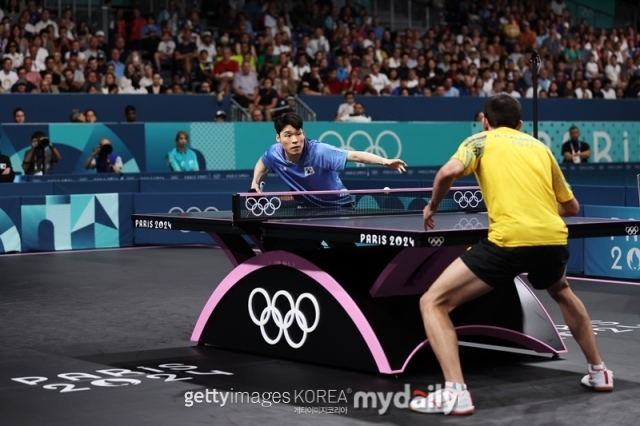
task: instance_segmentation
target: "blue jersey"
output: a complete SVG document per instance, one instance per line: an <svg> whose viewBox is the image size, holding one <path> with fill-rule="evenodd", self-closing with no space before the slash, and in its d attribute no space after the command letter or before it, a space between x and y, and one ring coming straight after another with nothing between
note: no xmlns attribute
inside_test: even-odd
<svg viewBox="0 0 640 426"><path fill-rule="evenodd" d="M199 171L199 167L196 154L192 149L186 148L184 153L180 152L176 147L168 153L167 158L170 167L172 171Z"/></svg>
<svg viewBox="0 0 640 426"><path fill-rule="evenodd" d="M294 191L341 191L346 189L338 175L338 171L344 170L347 160L348 151L314 140L305 140L301 158L296 164L286 160L284 150L280 144L274 144L266 151L261 160L269 170L275 173ZM334 194L336 195L303 196L307 204L324 207L345 205L354 201L352 196L348 194Z"/></svg>

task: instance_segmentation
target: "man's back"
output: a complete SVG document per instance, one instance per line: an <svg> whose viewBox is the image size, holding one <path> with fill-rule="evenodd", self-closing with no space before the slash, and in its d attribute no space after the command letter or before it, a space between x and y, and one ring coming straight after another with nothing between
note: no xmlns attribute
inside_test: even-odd
<svg viewBox="0 0 640 426"><path fill-rule="evenodd" d="M551 152L545 145L534 138L517 130L504 127L477 134L467 139L461 147L464 155L474 157L466 161L465 175L475 171L478 182L482 190L490 221L489 240L498 245L506 247L548 245L563 245L567 243L568 232L563 220L559 215L557 203L570 200L573 196ZM460 158L460 151L455 155Z"/></svg>

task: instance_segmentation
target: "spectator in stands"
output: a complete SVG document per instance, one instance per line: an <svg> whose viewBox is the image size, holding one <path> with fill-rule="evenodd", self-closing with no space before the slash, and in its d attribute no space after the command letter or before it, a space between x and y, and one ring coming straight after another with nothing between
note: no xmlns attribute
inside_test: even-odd
<svg viewBox="0 0 640 426"><path fill-rule="evenodd" d="M191 84L192 63L198 59L198 51L197 44L192 39L192 30L188 27L183 30L182 41L178 44L176 46L174 54L174 59L176 63L178 72L181 73L186 84Z"/></svg>
<svg viewBox="0 0 640 426"><path fill-rule="evenodd" d="M61 160L61 155L44 132L37 131L32 134L31 143L31 149L25 155L22 165L23 170L26 175L48 175L54 173L54 164Z"/></svg>
<svg viewBox="0 0 640 426"><path fill-rule="evenodd" d="M254 99L252 109L260 109L263 113L266 121L272 121L273 111L277 106L279 99L277 91L273 87L273 81L268 77L263 80L263 86L258 91L256 98Z"/></svg>
<svg viewBox="0 0 640 426"><path fill-rule="evenodd" d="M13 62L11 58L5 57L3 60L3 67L1 72L0 70L0 81L2 85L1 88L3 92L7 93L11 92L12 88L18 80L18 75L12 70L13 66Z"/></svg>
<svg viewBox="0 0 640 426"><path fill-rule="evenodd" d="M114 152L111 143L108 139L104 138L99 143L92 153L90 157L86 160L84 165L85 169L96 169L97 173L120 173L123 166L122 158Z"/></svg>
<svg viewBox="0 0 640 426"><path fill-rule="evenodd" d="M19 124L24 124L26 120L26 115L23 109L19 107L14 109L13 114L14 119L14 123Z"/></svg>
<svg viewBox="0 0 640 426"><path fill-rule="evenodd" d="M564 163L581 163L588 162L591 154L589 144L580 140L580 132L577 126L571 126L569 133L571 138L562 145L562 154Z"/></svg>
<svg viewBox="0 0 640 426"><path fill-rule="evenodd" d="M87 122L86 116L85 115L82 111L78 109L75 109L71 111L69 118L70 118L70 122L75 123L83 123Z"/></svg>
<svg viewBox="0 0 640 426"><path fill-rule="evenodd" d="M15 172L13 169L10 158L0 152L0 183L7 183L14 182L15 178Z"/></svg>
<svg viewBox="0 0 640 426"><path fill-rule="evenodd" d="M475 114L474 119L474 121L483 123L482 122L484 121L484 113L483 111L479 111Z"/></svg>
<svg viewBox="0 0 640 426"><path fill-rule="evenodd" d="M226 120L226 113L222 110L218 110L216 113L215 118L215 122L225 122Z"/></svg>
<svg viewBox="0 0 640 426"><path fill-rule="evenodd" d="M354 113L341 117L341 121L346 122L350 122L365 123L373 121L370 116L366 115L364 105L361 103L355 103L354 108Z"/></svg>
<svg viewBox="0 0 640 426"><path fill-rule="evenodd" d="M176 136L176 147L167 154L167 160L170 170L174 172L187 171L198 171L200 170L196 154L188 145L189 135L184 131L179 131Z"/></svg>
<svg viewBox="0 0 640 426"><path fill-rule="evenodd" d="M336 114L335 121L343 121L342 118L350 115L354 113L355 98L355 94L351 91L347 91L344 95L345 102L340 105Z"/></svg>
<svg viewBox="0 0 640 426"><path fill-rule="evenodd" d="M255 109L250 113L251 119L251 121L256 122L264 122L264 116L261 110L259 109Z"/></svg>
<svg viewBox="0 0 640 426"><path fill-rule="evenodd" d="M166 93L166 89L163 84L162 75L158 72L153 72L152 84L146 88L148 93L151 94L162 94Z"/></svg>
<svg viewBox="0 0 640 426"><path fill-rule="evenodd" d="M97 121L97 116L94 110L92 109L87 109L84 114L86 119L86 122L89 123L96 123Z"/></svg>
<svg viewBox="0 0 640 426"><path fill-rule="evenodd" d="M137 113L136 108L132 105L128 105L125 109L125 115L126 121L127 123L131 123L136 122L137 117Z"/></svg>
<svg viewBox="0 0 640 426"><path fill-rule="evenodd" d="M253 111L253 105L257 98L260 85L257 76L251 69L250 63L246 62L242 64L242 71L234 75L233 84L234 98L243 108L247 108Z"/></svg>
<svg viewBox="0 0 640 426"><path fill-rule="evenodd" d="M64 80L60 83L59 88L60 92L73 93L78 93L82 91L83 84L75 80L74 75L74 71L67 67L63 72Z"/></svg>

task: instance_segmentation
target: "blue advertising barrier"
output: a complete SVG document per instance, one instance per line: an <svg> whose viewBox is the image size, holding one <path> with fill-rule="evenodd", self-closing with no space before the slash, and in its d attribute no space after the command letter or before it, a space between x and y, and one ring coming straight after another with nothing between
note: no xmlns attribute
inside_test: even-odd
<svg viewBox="0 0 640 426"><path fill-rule="evenodd" d="M0 197L19 196L27 196L50 195L54 195L54 187L53 183L40 183L20 182L22 183L10 184L4 184L0 185Z"/></svg>
<svg viewBox="0 0 640 426"><path fill-rule="evenodd" d="M136 180L119 180L117 181L101 181L79 182L60 182L54 183L54 194L59 195L84 194L113 193L135 193L140 192L140 181Z"/></svg>
<svg viewBox="0 0 640 426"><path fill-rule="evenodd" d="M584 261L585 265L584 270L585 274L591 276L608 277L639 280L640 276L640 241L638 241L638 230L632 231L632 235L624 237L585 238L584 247L585 252ZM588 205L584 207L586 217L630 219L640 219L640 208L632 208L601 206L591 206Z"/></svg>
<svg viewBox="0 0 640 426"><path fill-rule="evenodd" d="M133 245L133 228L130 218L133 211L133 201L132 194L79 194L75 195L56 195L32 197L21 197L21 223L22 251L52 251L125 247Z"/></svg>
<svg viewBox="0 0 640 426"><path fill-rule="evenodd" d="M231 199L228 193L210 193L206 194L198 193L163 194L147 193L145 194L135 194L133 198L134 212L138 214L143 213L161 213L214 211L231 210ZM134 245L155 245L196 244L214 244L213 240L206 233L185 231L173 232L159 232L149 229L135 228L134 233Z"/></svg>
<svg viewBox="0 0 640 426"><path fill-rule="evenodd" d="M154 180L144 180L140 181L140 193L147 193L215 193L217 192L230 194L238 192L246 192L250 189L251 181L243 179L228 179L222 180L209 179L205 180L170 180L166 181Z"/></svg>
<svg viewBox="0 0 640 426"><path fill-rule="evenodd" d="M626 186L625 203L625 207L640 207L640 187L636 186Z"/></svg>
<svg viewBox="0 0 640 426"><path fill-rule="evenodd" d="M626 198L626 188L622 186L598 186L572 185L572 189L576 198L581 205L623 206L625 206Z"/></svg>
<svg viewBox="0 0 640 426"><path fill-rule="evenodd" d="M21 228L21 222L20 211L21 201L20 197L4 197L0 199L0 253L11 252L20 252L22 248L21 236L20 232Z"/></svg>

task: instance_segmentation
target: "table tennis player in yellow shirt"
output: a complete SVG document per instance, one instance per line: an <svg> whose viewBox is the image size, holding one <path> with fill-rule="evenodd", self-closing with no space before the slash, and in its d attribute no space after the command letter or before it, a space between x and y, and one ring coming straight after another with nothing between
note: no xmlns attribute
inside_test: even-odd
<svg viewBox="0 0 640 426"><path fill-rule="evenodd" d="M612 372L606 368L600 356L587 310L570 288L566 278L566 265L569 258L568 231L562 217L578 215L580 207L549 148L533 137L521 132L521 107L517 99L505 94L492 96L485 104L483 124L485 131L467 138L452 157L436 174L431 202L424 209L425 229L434 228L439 205L456 179L475 173L486 204L489 222L488 237L470 248L448 267L421 298L420 307L428 340L444 373L445 387L425 397L415 397L409 406L415 412L459 415L472 414L475 408L461 370L456 332L448 314L457 307L501 286L511 286L515 277L527 271L530 284L537 290L546 290L559 305L565 320L587 360L587 373L580 383L598 391L610 391L614 388Z"/></svg>

